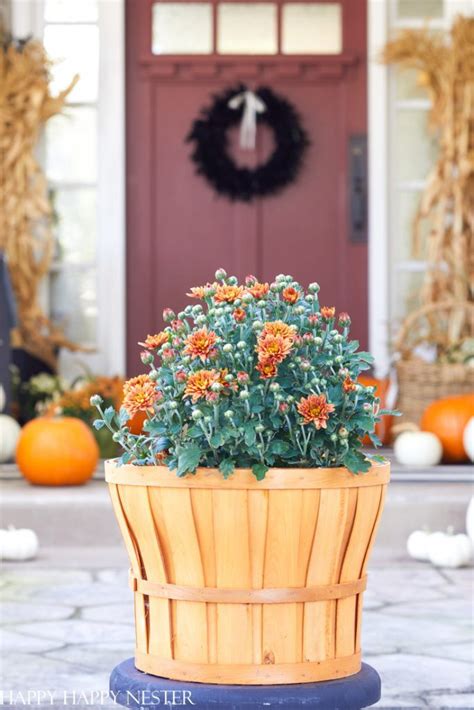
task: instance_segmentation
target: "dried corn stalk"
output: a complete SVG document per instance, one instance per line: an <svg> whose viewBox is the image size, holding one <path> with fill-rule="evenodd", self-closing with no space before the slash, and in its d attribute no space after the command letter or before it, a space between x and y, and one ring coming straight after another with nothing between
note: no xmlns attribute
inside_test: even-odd
<svg viewBox="0 0 474 710"><path fill-rule="evenodd" d="M46 179L35 156L35 152L40 132L48 119L62 110L66 97L78 80L76 76L69 86L56 97L51 96L49 89L49 62L42 44L32 40L16 42L3 38L0 54L0 248L6 255L17 302L19 324L12 335L12 343L44 361L54 370L57 364L57 350L60 346L75 350L80 348L65 338L62 332L52 324L42 311L38 302L39 284L50 268L53 246L51 224L52 210L47 195Z"/></svg>
<svg viewBox="0 0 474 710"><path fill-rule="evenodd" d="M383 57L385 62L419 70L419 83L426 88L432 103L428 124L439 138L439 158L430 174L416 214L413 233L413 251L415 256L424 256L428 264L420 295L421 305L469 302L474 301L474 19L458 16L448 37L431 32L428 28L404 31L386 46ZM453 308L448 323L437 317L436 308L430 318L430 331L425 339L434 343L445 342L446 349L453 349L472 334L472 319L469 308ZM422 247L421 230L425 220L429 226L427 243ZM438 348L439 357L443 357L443 348Z"/></svg>

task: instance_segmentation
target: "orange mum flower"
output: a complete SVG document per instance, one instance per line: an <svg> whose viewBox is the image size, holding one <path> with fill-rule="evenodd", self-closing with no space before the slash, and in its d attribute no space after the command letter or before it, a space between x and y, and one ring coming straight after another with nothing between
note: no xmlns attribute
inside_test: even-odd
<svg viewBox="0 0 474 710"><path fill-rule="evenodd" d="M197 402L200 398L205 398L211 391L212 385L220 380L220 373L215 370L209 370L201 369L191 374L188 378L184 394L185 397L191 397L193 403Z"/></svg>
<svg viewBox="0 0 474 710"><path fill-rule="evenodd" d="M344 380L342 385L344 393L348 393L355 390L356 388L356 384L355 382L351 380L350 376L347 376Z"/></svg>
<svg viewBox="0 0 474 710"><path fill-rule="evenodd" d="M328 320L333 318L335 314L335 307L331 307L323 306L320 310L323 317L324 318Z"/></svg>
<svg viewBox="0 0 474 710"><path fill-rule="evenodd" d="M290 286L285 288L282 292L282 296L283 300L289 303L294 304L300 297L300 292L291 286Z"/></svg>
<svg viewBox="0 0 474 710"><path fill-rule="evenodd" d="M256 282L251 286L247 287L247 291L252 294L253 297L258 300L263 298L269 291L269 283L264 283Z"/></svg>
<svg viewBox="0 0 474 710"><path fill-rule="evenodd" d="M153 411L153 405L159 401L163 396L161 392L156 389L156 384L145 373L129 380L124 383L123 390L124 397L122 404L131 417L141 411Z"/></svg>
<svg viewBox="0 0 474 710"><path fill-rule="evenodd" d="M163 331L153 335L148 334L144 342L137 343L149 350L154 350L159 348L167 342L169 341L169 334Z"/></svg>
<svg viewBox="0 0 474 710"><path fill-rule="evenodd" d="M314 423L316 429L326 429L329 416L335 409L335 405L328 403L325 394L320 395L310 395L306 398L302 398L297 406L297 410L304 417L304 424Z"/></svg>
<svg viewBox="0 0 474 710"><path fill-rule="evenodd" d="M277 369L276 365L272 362L268 360L257 363L256 369L260 372L261 379L267 379L275 377L277 374Z"/></svg>
<svg viewBox="0 0 474 710"><path fill-rule="evenodd" d="M200 299L204 299L209 288L213 288L213 284L208 283L204 286L192 287L189 293L186 294L188 297Z"/></svg>
<svg viewBox="0 0 474 710"><path fill-rule="evenodd" d="M205 327L192 333L186 338L185 343L184 353L191 356L193 359L199 357L202 361L206 360L214 351L214 347L217 341L217 337L215 331L208 331Z"/></svg>
<svg viewBox="0 0 474 710"><path fill-rule="evenodd" d="M270 334L276 336L280 336L293 342L296 337L296 327L287 324L280 320L275 321L271 321L265 322L261 335L261 337Z"/></svg>
<svg viewBox="0 0 474 710"><path fill-rule="evenodd" d="M241 322L245 319L246 315L246 314L245 310L241 308L236 308L238 309L235 309L232 315L236 322Z"/></svg>
<svg viewBox="0 0 474 710"><path fill-rule="evenodd" d="M227 285L225 284L217 286L216 292L214 296L215 301L219 302L223 302L232 303L237 299L241 297L244 291L243 287L236 285Z"/></svg>
<svg viewBox="0 0 474 710"><path fill-rule="evenodd" d="M267 362L269 361L275 364L281 363L292 349L292 342L289 338L285 338L280 335L267 334L260 337L257 343L256 350L258 354L258 360L261 362Z"/></svg>

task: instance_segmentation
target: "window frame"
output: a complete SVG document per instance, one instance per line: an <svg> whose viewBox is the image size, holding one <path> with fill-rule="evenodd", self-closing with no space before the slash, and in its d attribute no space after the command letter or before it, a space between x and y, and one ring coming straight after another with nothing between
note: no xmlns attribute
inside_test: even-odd
<svg viewBox="0 0 474 710"><path fill-rule="evenodd" d="M97 160L98 170L97 179L93 184L97 192L97 205L96 256L95 261L97 318L95 352L73 353L63 350L60 356L60 371L66 374L77 371L77 362L83 363L95 373L124 375L125 371L126 338L125 323L126 304L125 237L125 69L124 0L98 0L98 22L80 21L72 24L97 24L99 31L99 67L98 96L96 102L71 102L72 106L93 105L97 107ZM65 22L55 23L44 21L44 0L12 0L12 34L20 37L31 35L42 39L45 24L70 24ZM83 187L83 183L68 183L64 188ZM57 265L53 265L52 270L57 269Z"/></svg>

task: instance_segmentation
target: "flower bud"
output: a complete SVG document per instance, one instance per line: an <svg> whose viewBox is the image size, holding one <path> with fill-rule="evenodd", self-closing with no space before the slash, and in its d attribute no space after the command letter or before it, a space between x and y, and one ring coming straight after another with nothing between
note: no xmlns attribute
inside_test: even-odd
<svg viewBox="0 0 474 710"><path fill-rule="evenodd" d="M172 401L168 403L168 408L171 410L175 410L179 407L178 406L177 402L173 401Z"/></svg>
<svg viewBox="0 0 474 710"><path fill-rule="evenodd" d="M222 281L227 277L227 273L226 272L223 268L218 268L215 273L215 277L217 281Z"/></svg>
<svg viewBox="0 0 474 710"><path fill-rule="evenodd" d="M176 318L175 313L169 308L165 308L163 312L163 320L166 322L170 322Z"/></svg>
<svg viewBox="0 0 474 710"><path fill-rule="evenodd" d="M159 378L159 372L156 370L154 370L149 373L149 377L151 380L156 382Z"/></svg>
<svg viewBox="0 0 474 710"><path fill-rule="evenodd" d="M234 413L233 411L229 409L224 412L224 417L228 419L232 419L234 417Z"/></svg>
<svg viewBox="0 0 474 710"><path fill-rule="evenodd" d="M113 441L118 442L120 442L121 438L121 436L120 432L114 432L112 436Z"/></svg>
<svg viewBox="0 0 474 710"><path fill-rule="evenodd" d="M230 285L237 285L238 283L238 279L234 276L232 276L227 279L227 283Z"/></svg>
<svg viewBox="0 0 474 710"><path fill-rule="evenodd" d="M339 437L342 439L347 439L348 437L348 431L345 427L341 427L339 430Z"/></svg>
<svg viewBox="0 0 474 710"><path fill-rule="evenodd" d="M204 325L207 321L207 320L206 316L202 315L200 315L196 317L195 322L198 325Z"/></svg>
<svg viewBox="0 0 474 710"><path fill-rule="evenodd" d="M309 284L308 289L310 293L314 293L315 294L319 292L320 288L319 284L317 282L313 282Z"/></svg>
<svg viewBox="0 0 474 710"><path fill-rule="evenodd" d="M234 375L230 373L229 372L226 376L225 374L224 380L229 383L233 381L234 379Z"/></svg>
<svg viewBox="0 0 474 710"><path fill-rule="evenodd" d="M321 346L321 345L323 341L321 337L317 336L315 337L314 338L314 343L317 347Z"/></svg>
<svg viewBox="0 0 474 710"><path fill-rule="evenodd" d="M240 384L245 384L249 382L249 376L246 372L240 371L237 374L237 379Z"/></svg>
<svg viewBox="0 0 474 710"><path fill-rule="evenodd" d="M247 400L249 398L249 394L248 390L244 389L246 390L241 390L239 394L239 398L243 400Z"/></svg>
<svg viewBox="0 0 474 710"><path fill-rule="evenodd" d="M251 293L247 292L245 292L242 296L242 301L245 303L249 303L253 301L253 297Z"/></svg>
<svg viewBox="0 0 474 710"><path fill-rule="evenodd" d="M142 363L146 365L151 364L154 360L152 353L146 351L142 351L140 354L140 358Z"/></svg>
<svg viewBox="0 0 474 710"><path fill-rule="evenodd" d="M214 382L211 386L211 390L214 392L219 392L221 391L223 386L222 385L220 382Z"/></svg>
<svg viewBox="0 0 474 710"><path fill-rule="evenodd" d="M256 331L263 329L263 325L262 321L258 320L257 320L253 322L252 328L255 332Z"/></svg>
<svg viewBox="0 0 474 710"><path fill-rule="evenodd" d="M191 414L192 418L196 421L200 420L203 416L203 414L201 410L197 409L193 409Z"/></svg>
<svg viewBox="0 0 474 710"><path fill-rule="evenodd" d="M96 394L90 397L90 405L94 407L96 407L100 406L103 402L103 400L101 396L97 394Z"/></svg>
<svg viewBox="0 0 474 710"><path fill-rule="evenodd" d="M255 427L255 431L258 433L262 433L265 429L264 425L262 424L257 424Z"/></svg>
<svg viewBox="0 0 474 710"><path fill-rule="evenodd" d="M270 391L275 392L279 390L280 388L280 386L278 382L272 382L269 387Z"/></svg>
<svg viewBox="0 0 474 710"><path fill-rule="evenodd" d="M333 442L337 442L338 438L337 434L334 433L330 435L330 440Z"/></svg>
<svg viewBox="0 0 474 710"><path fill-rule="evenodd" d="M239 350L243 350L246 349L247 345L245 341L242 340L237 343L237 347Z"/></svg>
<svg viewBox="0 0 474 710"><path fill-rule="evenodd" d="M223 352L227 353L231 353L233 350L233 345L229 343L226 343L223 347Z"/></svg>
<svg viewBox="0 0 474 710"><path fill-rule="evenodd" d="M363 410L366 412L371 412L373 408L371 404L369 403L364 403L363 406Z"/></svg>

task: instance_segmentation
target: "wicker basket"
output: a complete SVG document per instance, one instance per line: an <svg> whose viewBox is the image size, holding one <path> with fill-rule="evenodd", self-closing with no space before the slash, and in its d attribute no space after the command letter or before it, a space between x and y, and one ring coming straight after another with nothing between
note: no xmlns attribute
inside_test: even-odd
<svg viewBox="0 0 474 710"><path fill-rule="evenodd" d="M419 322L425 320L433 335L429 341L436 345L446 347L462 333L468 335L472 333L474 314L474 304L449 301L443 303L431 304L416 311L407 318L399 334L396 347L401 359L397 362L398 395L397 408L403 413L403 421L410 421L418 424L426 407L434 401L447 396L474 392L474 367L468 364L458 363L427 363L413 356L413 349L421 342L426 340Z"/></svg>

